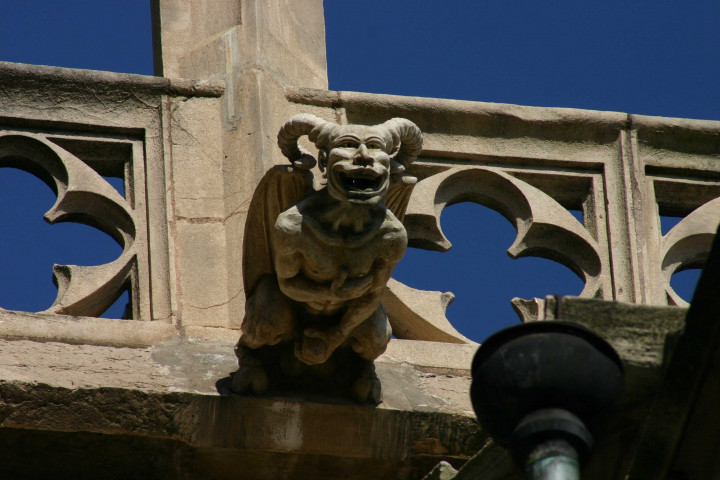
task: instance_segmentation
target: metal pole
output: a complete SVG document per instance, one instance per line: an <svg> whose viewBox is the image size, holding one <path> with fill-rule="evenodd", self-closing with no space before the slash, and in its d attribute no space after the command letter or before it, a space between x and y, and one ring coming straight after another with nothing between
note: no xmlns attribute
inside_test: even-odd
<svg viewBox="0 0 720 480"><path fill-rule="evenodd" d="M563 439L558 439L554 440L548 440L535 447L528 456L525 466L525 480L579 480L579 461L577 452L570 443Z"/></svg>

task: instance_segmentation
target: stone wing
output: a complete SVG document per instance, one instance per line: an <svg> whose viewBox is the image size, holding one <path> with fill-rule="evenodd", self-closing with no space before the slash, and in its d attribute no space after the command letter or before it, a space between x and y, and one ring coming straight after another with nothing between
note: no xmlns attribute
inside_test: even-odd
<svg viewBox="0 0 720 480"><path fill-rule="evenodd" d="M265 174L255 191L249 207L244 234L243 259L243 278L246 297L251 295L263 275L274 273L274 254L271 241L271 232L279 214L310 194L313 189L313 174L309 171L286 165L280 165L272 168Z"/></svg>
<svg viewBox="0 0 720 480"><path fill-rule="evenodd" d="M385 202L387 206L400 221L403 222L406 210L414 187L417 182L417 178L407 173L402 173L393 176L385 198Z"/></svg>

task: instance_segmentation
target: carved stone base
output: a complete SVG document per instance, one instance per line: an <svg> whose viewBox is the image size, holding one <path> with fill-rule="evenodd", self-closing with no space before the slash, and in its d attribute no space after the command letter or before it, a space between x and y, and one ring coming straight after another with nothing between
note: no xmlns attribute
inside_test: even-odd
<svg viewBox="0 0 720 480"><path fill-rule="evenodd" d="M232 376L231 390L236 393L273 394L290 395L311 392L313 397L337 400L351 398L360 403L377 404L382 401L381 384L376 374L373 362L361 358L351 348L344 346L339 347L324 364L308 365L298 360L294 354L292 342L271 346L264 346L254 350L238 344L236 351L240 367Z"/></svg>

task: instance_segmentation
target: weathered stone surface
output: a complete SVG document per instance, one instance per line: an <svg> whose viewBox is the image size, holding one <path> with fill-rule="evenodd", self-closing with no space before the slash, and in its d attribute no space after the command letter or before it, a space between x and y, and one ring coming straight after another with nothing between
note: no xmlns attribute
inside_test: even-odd
<svg viewBox="0 0 720 480"><path fill-rule="evenodd" d="M161 77L81 69L4 62L0 62L0 78L8 93L20 88L45 89L48 94L33 102L22 102L11 106L15 108L24 108L34 111L43 101L52 99L52 89L61 89L67 94L91 89L103 94L112 94L124 96L130 103L112 105L125 113L132 111L132 103L144 104L146 108L155 108L152 104L145 103L145 95L176 95L185 96L218 97L224 94L225 86L221 80L195 80L173 77ZM95 107L90 101L83 102L88 109ZM58 105L57 110L64 110L68 105ZM66 98L71 101L80 98ZM9 96L5 100L11 100Z"/></svg>
<svg viewBox="0 0 720 480"><path fill-rule="evenodd" d="M469 372L473 356L477 348L477 344L465 344L445 343L430 341L423 341L394 339L389 342L386 352L377 360L381 361L386 358L393 361L402 362L418 366L429 371L440 373Z"/></svg>
<svg viewBox="0 0 720 480"><path fill-rule="evenodd" d="M322 2L318 0L298 0L294 2L249 0L238 2L223 2L203 0L188 3L177 0L153 0L153 7L156 18L155 46L158 51L156 73L168 77L202 78L214 74L225 74L236 78L253 67L278 78L282 84L327 88L324 21Z"/></svg>
<svg viewBox="0 0 720 480"><path fill-rule="evenodd" d="M260 479L287 473L289 457L304 465L304 472L320 472L319 457L329 459L361 478L370 471L374 478L420 478L442 459L450 461L456 470L474 452L481 452L458 473L482 472L489 478L518 478L507 454L478 431L469 403L467 369L474 350L473 345L395 340L377 361L377 372L385 388L384 402L377 408L355 406L339 397L331 402L311 393L279 397L243 397L229 394L230 375L235 368L232 337L222 338L221 329L188 328L204 336L192 338L175 337L140 348L123 348L21 340L0 342L0 408L2 423L0 438L12 438L22 442L31 441L38 448L59 441L76 446L98 434L113 434L114 440L98 440L110 451L118 451L120 470L139 460L129 452L136 444L157 452L173 452L174 467L193 472L244 462ZM628 369L629 389L620 411L609 423L585 476L592 479L612 478L626 470L641 427L662 374L668 343L676 333L684 309L630 305L576 298L564 298L546 302L560 304L560 311L597 331L618 348ZM56 431L46 437L38 436L37 429ZM157 465L149 461L137 467L150 470ZM624 341L634 334L639 341L631 345ZM549 319L557 315L557 308L546 312ZM327 424L334 425L329 438ZM614 470L605 467L615 461ZM635 334L642 325L649 327ZM11 455L20 455L11 447Z"/></svg>
<svg viewBox="0 0 720 480"><path fill-rule="evenodd" d="M287 116L304 110L337 122L373 123L393 115L406 115L427 131L425 152L411 169L428 186L452 167L486 170L514 177L510 181L525 191L532 186L550 198L545 203L583 210L582 225L564 215L552 215L548 224L582 237L595 261L586 266L576 259L546 253L587 279L583 295L639 303L685 305L668 284L674 271L703 264L711 228L716 219L720 187L713 174L720 133L718 122L663 119L607 112L539 108L328 91L295 86L269 74L246 68L233 96L232 104L249 115L234 127L227 123L227 106L221 107L222 82L181 80L2 63L0 70L4 91L0 104L9 116L34 131L50 126L77 125L77 132L59 136L58 145L83 160L101 157L89 151L131 152L134 183L130 192L140 222L146 209L151 232L143 249L151 266L139 266L134 317L177 321L183 294L192 295L193 282L178 290L174 282L179 268L173 229L182 221L218 220L213 236L224 235L226 244L217 253L227 259L224 278L216 274L218 300L193 304L222 305L213 316L192 315L187 323L237 328L244 313L240 254L247 204L256 182L264 170L279 161L272 135ZM505 213L515 222L520 221L508 198L473 198ZM433 293L417 304L436 305L424 310L438 321L444 321L442 298ZM658 213L687 216L665 236L660 234ZM515 301L528 320L541 314L540 299ZM235 11L218 16L217 28L224 29L238 17ZM411 243L433 242L428 232L410 236ZM548 246L522 245L525 254L536 254ZM112 134L101 141L83 134L89 131ZM127 132L146 131L144 138L127 137ZM118 144L119 133L128 148L103 147ZM448 200L432 205L439 212ZM192 249L181 253L193 257ZM267 121L249 122L256 117ZM170 235L163 233L169 223Z"/></svg>
<svg viewBox="0 0 720 480"><path fill-rule="evenodd" d="M216 185L216 192L223 191L225 208L222 225L226 232L228 280L228 318L216 317L211 324L238 328L244 315L245 299L243 293L242 265L243 237L248 205L257 184L267 170L282 161L275 143L276 133L285 120L301 110L293 110L285 99L284 88L290 85L327 88L323 7L321 0L279 1L253 0L239 2L157 0L153 3L156 73L171 77L206 78L220 79L227 85L222 100L222 115L223 185ZM329 120L335 120L331 112L313 112Z"/></svg>
<svg viewBox="0 0 720 480"><path fill-rule="evenodd" d="M578 323L588 327L608 341L619 353L625 363L645 368L660 369L667 365L668 356L674 346L673 342L681 333L685 323L686 308L654 306L640 306L632 304L574 297L550 297L546 302L545 320L561 319Z"/></svg>
<svg viewBox="0 0 720 480"><path fill-rule="evenodd" d="M173 382L168 380L170 373L167 366L152 361L152 347L143 349L110 347L90 345L73 345L51 342L41 343L30 341L3 341L0 357L0 377L5 382L23 382L29 384L33 383L70 389L112 387L117 388L167 391Z"/></svg>
<svg viewBox="0 0 720 480"><path fill-rule="evenodd" d="M169 115L171 123L172 173L176 218L190 221L223 222L225 202L223 184L223 158L220 111L217 105L192 97L178 97L169 102Z"/></svg>
<svg viewBox="0 0 720 480"><path fill-rule="evenodd" d="M7 340L33 340L41 342L62 342L72 344L78 344L123 347L147 347L163 340L177 335L177 328L166 322L154 322L106 319L60 315L36 314L25 312L8 311L0 309L0 338Z"/></svg>
<svg viewBox="0 0 720 480"><path fill-rule="evenodd" d="M229 300L229 294L227 285L226 240L222 223L205 219L181 218L174 224L173 238L176 249L175 266L178 270L177 279L180 301L178 313L183 325L200 325L227 327L229 322L227 307Z"/></svg>
<svg viewBox="0 0 720 480"><path fill-rule="evenodd" d="M0 376L4 381L46 384L50 386L72 389L101 388L139 389L145 391L169 392L180 391L217 395L219 391L227 395L229 378L236 368L236 358L232 352L233 342L225 340L183 339L175 337L145 348L129 348L92 345L74 345L49 341L42 343L26 340L0 341ZM387 387L383 408L411 411L444 412L472 416L468 395L469 377L459 372L455 374L427 372L426 367L416 366L407 361L401 362L388 357L380 357L377 368L378 375Z"/></svg>

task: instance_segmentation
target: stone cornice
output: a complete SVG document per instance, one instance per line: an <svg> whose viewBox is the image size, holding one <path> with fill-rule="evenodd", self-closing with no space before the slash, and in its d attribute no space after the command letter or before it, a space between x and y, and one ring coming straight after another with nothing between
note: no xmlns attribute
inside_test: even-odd
<svg viewBox="0 0 720 480"><path fill-rule="evenodd" d="M58 83L68 85L89 85L100 86L105 89L126 91L127 90L140 91L152 94L159 94L204 97L219 97L223 95L225 88L225 82L217 80L198 80L160 77L90 70L6 62L0 62L0 85L8 85L41 82Z"/></svg>

